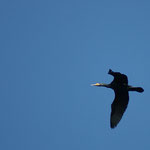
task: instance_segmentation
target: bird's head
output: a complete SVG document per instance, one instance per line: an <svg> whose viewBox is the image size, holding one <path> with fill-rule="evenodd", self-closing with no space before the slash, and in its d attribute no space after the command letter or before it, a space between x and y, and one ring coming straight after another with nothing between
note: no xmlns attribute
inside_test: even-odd
<svg viewBox="0 0 150 150"><path fill-rule="evenodd" d="M104 84L100 83L94 83L96 84L91 84L91 86L102 86Z"/></svg>
<svg viewBox="0 0 150 150"><path fill-rule="evenodd" d="M111 88L111 85L109 84L101 83L97 83L95 84L91 84L91 86L104 87Z"/></svg>

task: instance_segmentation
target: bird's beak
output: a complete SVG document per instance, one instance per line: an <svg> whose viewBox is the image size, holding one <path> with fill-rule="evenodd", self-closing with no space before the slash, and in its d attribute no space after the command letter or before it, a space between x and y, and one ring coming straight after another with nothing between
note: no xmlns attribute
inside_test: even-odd
<svg viewBox="0 0 150 150"><path fill-rule="evenodd" d="M100 86L102 84L99 83L95 83L97 84L91 84L91 86Z"/></svg>

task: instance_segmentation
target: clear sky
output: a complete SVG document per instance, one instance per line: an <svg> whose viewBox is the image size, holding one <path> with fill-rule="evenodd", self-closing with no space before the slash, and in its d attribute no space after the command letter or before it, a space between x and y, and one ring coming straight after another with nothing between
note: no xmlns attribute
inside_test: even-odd
<svg viewBox="0 0 150 150"><path fill-rule="evenodd" d="M0 7L0 75L0 149L3 150L111 150L128 150L126 149L146 150L150 150L150 95L149 91L150 75L150 1L146 0L127 0L125 1L117 0L36 0L0 0ZM136 86L140 86L144 88L144 93L130 93L130 102L127 110L117 128L113 129L110 128L110 107L114 97L113 91L103 88L90 87L90 84L98 82L110 83L113 78L106 73L110 68L114 71L118 71L127 75L129 80L129 84Z"/></svg>

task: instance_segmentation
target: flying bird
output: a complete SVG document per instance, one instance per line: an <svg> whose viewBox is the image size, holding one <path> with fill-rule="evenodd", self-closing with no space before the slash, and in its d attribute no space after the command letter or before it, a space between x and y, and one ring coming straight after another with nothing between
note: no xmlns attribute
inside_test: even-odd
<svg viewBox="0 0 150 150"><path fill-rule="evenodd" d="M111 105L111 111L110 122L110 126L111 128L115 128L117 126L121 119L128 105L129 99L129 91L134 91L142 93L144 90L143 88L139 87L135 87L128 85L128 79L126 75L122 74L119 72L113 72L110 68L108 74L112 75L114 78L114 80L109 84L100 83L92 84L92 86L105 87L110 88L114 90L115 96L113 103Z"/></svg>

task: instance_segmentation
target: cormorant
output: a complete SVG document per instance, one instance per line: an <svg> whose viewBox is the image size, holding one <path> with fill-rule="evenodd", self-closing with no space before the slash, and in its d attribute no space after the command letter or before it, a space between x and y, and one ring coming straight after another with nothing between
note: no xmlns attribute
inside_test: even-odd
<svg viewBox="0 0 150 150"><path fill-rule="evenodd" d="M106 84L100 83L92 84L92 86L99 86L110 88L114 90L115 94L115 98L112 104L111 105L111 109L110 126L111 128L115 128L120 121L128 105L129 99L129 91L133 91L140 92L140 93L144 91L144 89L140 87L133 87L129 85L128 84L128 79L126 75L122 74L119 72L113 72L110 68L108 74L112 75L114 78L114 79L110 84Z"/></svg>

